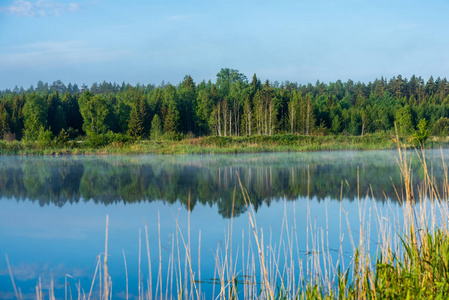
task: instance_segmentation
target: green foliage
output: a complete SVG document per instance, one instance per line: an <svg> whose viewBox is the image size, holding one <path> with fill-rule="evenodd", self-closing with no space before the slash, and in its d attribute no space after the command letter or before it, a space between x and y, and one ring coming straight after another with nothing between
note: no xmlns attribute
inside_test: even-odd
<svg viewBox="0 0 449 300"><path fill-rule="evenodd" d="M84 120L83 126L83 130L89 135L98 135L105 132L107 128L105 121L105 119L108 113L108 108L106 98L100 95L95 95L95 96L91 93L86 91L80 96L79 101L79 105L81 114ZM96 139L96 137L93 138Z"/></svg>
<svg viewBox="0 0 449 300"><path fill-rule="evenodd" d="M162 125L161 120L158 114L155 114L151 123L151 124L150 138L153 140L157 140L161 138L163 134Z"/></svg>
<svg viewBox="0 0 449 300"><path fill-rule="evenodd" d="M58 136L56 137L55 141L58 146L66 146L69 144L70 140L70 136L69 132L68 132L63 128L60 132Z"/></svg>
<svg viewBox="0 0 449 300"><path fill-rule="evenodd" d="M340 116L337 114L332 120L332 124L331 131L335 134L336 134L340 133L342 124L341 125Z"/></svg>
<svg viewBox="0 0 449 300"><path fill-rule="evenodd" d="M39 129L37 138L36 142L39 148L44 148L52 146L53 136L54 138L52 131L49 129L45 130L43 126L42 125Z"/></svg>
<svg viewBox="0 0 449 300"><path fill-rule="evenodd" d="M401 135L407 135L411 133L413 129L412 117L411 110L410 106L406 105L405 106L400 108L396 113L396 118L395 118L398 128L398 133Z"/></svg>
<svg viewBox="0 0 449 300"><path fill-rule="evenodd" d="M445 136L449 135L449 118L443 117L439 118L434 124L433 129L433 134L437 135L438 136Z"/></svg>
<svg viewBox="0 0 449 300"><path fill-rule="evenodd" d="M364 135L372 133L393 133L395 121L401 136L411 136L420 119L426 119L434 135L447 135L449 131L445 117L449 119L449 82L443 78L425 82L422 78L413 76L410 80L397 76L388 80L381 78L367 84L351 81L326 84L318 81L314 84L300 85L290 82L279 83L266 81L263 85L255 73L250 83L238 70L223 68L217 75L216 82L204 81L196 84L191 76L187 75L181 83L176 85L162 83L159 87L127 84L94 83L90 89L84 85L80 90L76 85L65 87L60 80L51 85L39 82L37 92L0 91L0 138L21 140L23 135L28 141L35 141L40 127L50 128L56 137L62 129L70 133L71 139L85 135L104 134L109 130L143 140L150 136L151 122L155 115L159 115L166 138L172 139L180 133L194 137L212 135L226 136L271 135L290 133L305 135Z"/></svg>
<svg viewBox="0 0 449 300"><path fill-rule="evenodd" d="M112 143L115 143L121 145L125 144L131 141L131 138L127 135L126 135L119 133L114 133L111 131L106 132L108 133L102 134L98 134L94 133L90 134L86 143L88 147L96 148L103 147Z"/></svg>
<svg viewBox="0 0 449 300"><path fill-rule="evenodd" d="M208 122L212 112L214 105L211 93L208 89L203 89L198 92L197 101L196 99L197 104L196 117L198 124L199 133L203 135L205 134L209 134L210 132L209 122Z"/></svg>
<svg viewBox="0 0 449 300"><path fill-rule="evenodd" d="M181 84L178 89L179 101L180 128L182 132L186 133L194 130L198 122L196 119L197 104L196 87L192 77L189 75L185 76L184 80Z"/></svg>
<svg viewBox="0 0 449 300"><path fill-rule="evenodd" d="M381 258L379 258L376 264L376 279L373 291L376 291L376 297L380 299L385 299L394 297L396 299L447 299L449 296L449 237L438 229L434 232L426 232L420 246L415 245L410 236L401 237L402 244L405 250L401 256L395 256L391 263L382 263Z"/></svg>
<svg viewBox="0 0 449 300"><path fill-rule="evenodd" d="M421 119L418 125L417 124L418 130L416 130L413 136L413 139L419 146L424 147L424 145L426 141L430 136L430 133L428 129L427 128L427 120L425 119Z"/></svg>
<svg viewBox="0 0 449 300"><path fill-rule="evenodd" d="M1 102L0 105L0 139L4 139L7 133L8 134L10 131L10 127L9 125L10 121L10 117L7 110L5 106L5 103Z"/></svg>
<svg viewBox="0 0 449 300"><path fill-rule="evenodd" d="M46 105L44 99L35 93L28 95L23 109L24 119L24 136L26 140L33 141L37 140L41 128L45 128L47 124L47 112Z"/></svg>
<svg viewBox="0 0 449 300"><path fill-rule="evenodd" d="M144 130L143 121L144 123L144 115L142 116L139 112L137 105L135 105L131 111L130 117L128 125L128 135L129 135L134 138L139 138L143 136Z"/></svg>
<svg viewBox="0 0 449 300"><path fill-rule="evenodd" d="M238 70L226 68L222 68L218 74L217 72L216 78L217 76L216 84L218 88L220 91L221 96L223 97L228 94L230 89L231 85L236 83L238 82L242 82L246 83L247 79L245 75L239 72Z"/></svg>
<svg viewBox="0 0 449 300"><path fill-rule="evenodd" d="M178 112L173 106L169 106L168 110L165 117L164 124L164 132L167 136L170 139L176 135L178 130L178 124L179 116Z"/></svg>
<svg viewBox="0 0 449 300"><path fill-rule="evenodd" d="M65 116L61 100L58 91L47 96L46 103L47 117L46 115L47 124L48 128L51 128L53 134L58 135L62 128L66 128L66 123Z"/></svg>
<svg viewBox="0 0 449 300"><path fill-rule="evenodd" d="M107 145L109 141L108 140L106 135L104 134L98 134L94 132L93 132L88 135L88 140L87 138L86 144L88 147L97 148Z"/></svg>
<svg viewBox="0 0 449 300"><path fill-rule="evenodd" d="M115 143L119 145L121 145L129 143L131 140L130 136L120 133L114 133L111 131L106 132L107 144Z"/></svg>
<svg viewBox="0 0 449 300"><path fill-rule="evenodd" d="M71 128L81 134L83 129L83 118L80 112L79 104L78 103L78 99L79 95L77 94L65 93L61 101L66 125L66 129Z"/></svg>

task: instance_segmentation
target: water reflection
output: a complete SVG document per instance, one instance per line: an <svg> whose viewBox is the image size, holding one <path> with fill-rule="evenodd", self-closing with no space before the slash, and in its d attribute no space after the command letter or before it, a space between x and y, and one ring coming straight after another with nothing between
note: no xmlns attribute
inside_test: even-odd
<svg viewBox="0 0 449 300"><path fill-rule="evenodd" d="M200 155L180 156L81 156L59 157L2 157L0 163L0 197L25 201L38 201L40 206L51 205L61 206L82 201L90 201L100 204L147 202L162 201L169 203L179 202L188 209L192 210L198 205L217 205L219 214L225 218L231 215L234 190L238 185L237 172L256 210L263 204L269 206L271 202L282 199L293 200L309 195L319 201L329 197L333 200L340 199L341 195L349 200L372 193L376 199L381 201L388 197L394 201L397 197L393 186L401 186L400 172L396 162L396 151L377 151L375 152L339 152L227 155L204 156ZM434 175L440 176L442 172L440 151L430 151L427 156L436 162L432 165ZM235 216L246 210L240 191L235 192ZM421 176L419 159L414 158L411 165L415 171L414 178L418 182Z"/></svg>
<svg viewBox="0 0 449 300"><path fill-rule="evenodd" d="M340 237L348 232L345 225L352 229L355 237L359 234L359 202L354 199L372 193L377 201L383 202L386 198L397 199L394 184L400 195L401 178L394 151L375 151L371 152L341 152L187 156L75 156L53 157L0 157L0 253L8 253L17 282L24 295L32 295L40 276L47 291L53 277L57 298L64 298L65 274L71 274L70 283L72 287L80 283L84 287L90 288L96 264L95 257L104 250L104 221L106 213L110 216L109 239L110 273L114 283L113 299L123 295L126 288L122 251L126 252L129 271L130 294L138 295L139 233L144 220L148 227L151 252L153 258L152 273L157 274L158 239L161 238L162 270L168 270L173 234L177 231L174 219L178 218L182 233L191 232L193 263L197 267L201 259L201 274L204 281L203 290L207 295L213 295L216 262L213 254L227 243L223 236L229 226L235 189L234 215L242 215L233 219L233 250L235 254L254 243L241 193L238 187L238 173L257 211L257 222L273 246L280 240L284 215L298 227L297 236L298 259L307 259L309 220L313 220L313 227L317 235L323 228L329 235L329 249L334 261L338 260L336 249L340 248ZM377 211L386 219L401 208L398 204L372 202L370 197L364 206L372 229L377 228L369 212ZM4 260L0 260L0 300L15 296ZM427 155L434 176L442 179L441 151L429 151ZM414 181L418 184L422 178L422 170L416 155L411 162ZM352 246L349 238L345 238L343 247L345 259L351 260ZM370 233L371 249L376 250L378 236L374 229ZM341 211L347 219L341 228ZM144 271L141 278L148 278L148 271ZM444 159L449 155L449 151L443 151ZM193 211L190 215L182 207ZM157 284L153 276L153 288Z"/></svg>

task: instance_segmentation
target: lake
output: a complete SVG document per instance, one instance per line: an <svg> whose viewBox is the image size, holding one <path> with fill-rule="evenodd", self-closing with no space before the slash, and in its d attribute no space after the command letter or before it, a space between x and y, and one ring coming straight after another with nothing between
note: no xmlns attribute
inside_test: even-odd
<svg viewBox="0 0 449 300"><path fill-rule="evenodd" d="M128 281L128 298L136 298L150 289L159 298L170 297L181 283L183 289L198 290L210 300L220 293L220 281L230 284L227 277L235 276L237 293L245 295L262 281L257 244L261 240L269 273L279 285L281 278L298 281L300 276L330 276L331 268L324 260L347 267L353 256L353 245L362 234L370 244L368 248L373 255L379 240L377 219L400 215L401 207L398 200L402 195L401 173L396 161L397 151L345 151L310 153L271 153L223 155L157 156L152 155L130 156L58 156L32 157L0 156L0 253L8 256L17 291L25 299L36 298L36 286L40 279L44 298L48 298L49 289L53 288L56 298L76 298L80 292L88 298L95 275L91 298L100 298L99 274L104 271L97 267L97 257L105 252L106 215L108 219L108 272L112 283L110 289L112 297L125 299ZM16 299L5 255L0 260L0 299ZM442 156L447 160L449 151L431 150L426 153L435 178L443 178ZM410 151L413 180L418 182L424 177L419 159ZM255 240L243 193L250 201L258 227L259 241ZM309 258L312 252L320 253L318 258ZM145 226L148 230L149 260ZM245 193L240 189L239 178Z"/></svg>

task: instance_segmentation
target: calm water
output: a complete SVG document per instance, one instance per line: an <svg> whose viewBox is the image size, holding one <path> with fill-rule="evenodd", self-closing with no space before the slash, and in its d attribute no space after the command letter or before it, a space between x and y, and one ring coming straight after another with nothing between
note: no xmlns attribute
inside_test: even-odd
<svg viewBox="0 0 449 300"><path fill-rule="evenodd" d="M4 254L8 254L16 284L25 298L35 298L35 284L42 278L43 288L48 289L53 278L57 298L64 298L64 282L66 275L73 297L77 297L76 284L80 284L87 295L95 272L97 256L104 251L105 227L106 215L109 215L109 271L113 284L113 298L124 298L126 283L123 250L126 255L128 269L130 297L138 295L139 228L142 232L142 278L146 288L148 272L144 230L144 224L148 224L153 280L157 276L159 260L158 224L160 228L164 290L177 217L184 238L188 237L188 219L190 210L190 232L193 266L197 271L200 262L201 280L214 279L214 252L224 247L233 209L233 247L236 258L241 256L242 246L247 247L249 231L248 217L238 182L238 173L256 211L257 225L264 230L265 241L275 245L279 243L282 221L285 213L291 229L296 218L300 255L306 255L307 223L330 233L329 249L339 249L339 237L348 230L340 228L340 207L347 213L349 222L358 228L359 212L357 193L362 198L373 195L376 200L376 208L381 211L400 211L393 185L401 186L395 151L377 151L373 152L340 152L253 154L202 156L91 156L61 157L0 157L0 254L0 299L11 299L15 298ZM442 176L440 150L428 152L435 176ZM412 161L415 181L422 177L419 162L415 157ZM203 283L202 291L212 295L213 284ZM366 212L373 208L373 201L368 201ZM372 232L373 249L378 235ZM348 241L344 251L351 249ZM391 204L387 205L386 198L391 198ZM446 159L449 152L445 150L443 154ZM93 292L98 293L97 284Z"/></svg>

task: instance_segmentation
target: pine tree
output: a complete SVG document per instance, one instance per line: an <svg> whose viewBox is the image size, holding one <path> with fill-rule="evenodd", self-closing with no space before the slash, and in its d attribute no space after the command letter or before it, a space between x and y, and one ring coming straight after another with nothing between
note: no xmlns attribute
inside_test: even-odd
<svg viewBox="0 0 449 300"><path fill-rule="evenodd" d="M398 130L400 135L407 135L412 132L413 128L412 117L411 110L410 106L406 105L405 106L399 109L396 113L396 117L395 119L398 126Z"/></svg>
<svg viewBox="0 0 449 300"><path fill-rule="evenodd" d="M151 123L150 137L152 140L156 140L162 137L163 134L161 120L158 114L155 114Z"/></svg>
<svg viewBox="0 0 449 300"><path fill-rule="evenodd" d="M166 114L164 122L164 133L169 137L167 138L173 139L176 134L178 130L178 122L179 116L178 112L173 106L169 106L169 107Z"/></svg>
<svg viewBox="0 0 449 300"><path fill-rule="evenodd" d="M2 139L6 134L10 132L9 123L9 115L6 109L5 104L6 103L2 102L0 104L0 139Z"/></svg>
<svg viewBox="0 0 449 300"><path fill-rule="evenodd" d="M128 135L129 135L134 138L138 138L142 137L144 131L143 122L143 118L142 120L140 113L139 115L139 110L137 105L136 105L132 108L128 125Z"/></svg>

